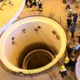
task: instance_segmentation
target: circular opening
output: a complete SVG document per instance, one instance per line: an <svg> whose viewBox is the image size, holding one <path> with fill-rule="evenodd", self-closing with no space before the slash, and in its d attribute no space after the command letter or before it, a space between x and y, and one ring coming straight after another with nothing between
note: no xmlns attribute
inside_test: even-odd
<svg viewBox="0 0 80 80"><path fill-rule="evenodd" d="M55 58L55 54L58 55L56 54L57 52L53 47L51 51L51 49L46 43L42 42L35 42L37 43L33 43L26 46L21 52L22 53L18 53L20 54L18 57L18 66L19 68L28 70L33 69L37 69L43 67L48 64Z"/></svg>
<svg viewBox="0 0 80 80"><path fill-rule="evenodd" d="M27 70L40 68L46 65L52 61L53 59L53 55L49 52L45 50L39 49L37 50L31 51L25 58L23 62L23 69L29 69Z"/></svg>

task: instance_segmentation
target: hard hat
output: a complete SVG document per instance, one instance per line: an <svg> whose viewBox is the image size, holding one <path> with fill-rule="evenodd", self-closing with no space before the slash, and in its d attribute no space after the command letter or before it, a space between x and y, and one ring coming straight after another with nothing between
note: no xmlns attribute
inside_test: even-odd
<svg viewBox="0 0 80 80"><path fill-rule="evenodd" d="M64 59L67 61L70 59L67 57Z"/></svg>
<svg viewBox="0 0 80 80"><path fill-rule="evenodd" d="M69 62L69 58L67 56L65 59L65 63L68 63Z"/></svg>
<svg viewBox="0 0 80 80"><path fill-rule="evenodd" d="M62 64L61 69L65 69L64 64L63 66Z"/></svg>

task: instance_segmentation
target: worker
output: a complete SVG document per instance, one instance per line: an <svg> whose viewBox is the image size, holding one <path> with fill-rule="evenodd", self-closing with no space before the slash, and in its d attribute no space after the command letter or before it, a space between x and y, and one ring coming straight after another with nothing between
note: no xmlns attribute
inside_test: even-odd
<svg viewBox="0 0 80 80"><path fill-rule="evenodd" d="M72 53L72 56L70 56L69 66L71 67L71 71L75 71L75 67L77 60L76 62L76 57L75 53Z"/></svg>
<svg viewBox="0 0 80 80"><path fill-rule="evenodd" d="M35 6L36 8L36 0L32 0L31 3L30 7L32 8L32 6Z"/></svg>
<svg viewBox="0 0 80 80"><path fill-rule="evenodd" d="M43 11L42 8L42 2L43 1L39 0L38 5L38 9L39 11Z"/></svg>
<svg viewBox="0 0 80 80"><path fill-rule="evenodd" d="M61 77L64 78L67 74L67 70L64 65L62 65L59 72L61 73Z"/></svg>
<svg viewBox="0 0 80 80"><path fill-rule="evenodd" d="M71 54L73 51L73 44L69 44L67 48L68 57L70 58Z"/></svg>
<svg viewBox="0 0 80 80"><path fill-rule="evenodd" d="M69 63L70 59L69 60L68 55L65 59L64 64L67 69L69 67Z"/></svg>
<svg viewBox="0 0 80 80"><path fill-rule="evenodd" d="M67 3L67 5L65 9L69 8L70 10L70 6L71 4L69 0Z"/></svg>

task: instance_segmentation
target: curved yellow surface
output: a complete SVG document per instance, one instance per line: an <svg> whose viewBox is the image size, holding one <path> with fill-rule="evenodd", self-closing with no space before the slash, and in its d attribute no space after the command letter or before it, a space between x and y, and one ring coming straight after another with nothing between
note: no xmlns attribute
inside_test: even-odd
<svg viewBox="0 0 80 80"><path fill-rule="evenodd" d="M0 10L0 33L3 31L13 23L20 14L22 10L23 9L25 4L25 0L10 0L6 0L5 4L3 6ZM14 4L12 5L10 5L9 2L10 1ZM3 27L4 27L4 28L3 29ZM2 30L1 31L1 29L2 29Z"/></svg>

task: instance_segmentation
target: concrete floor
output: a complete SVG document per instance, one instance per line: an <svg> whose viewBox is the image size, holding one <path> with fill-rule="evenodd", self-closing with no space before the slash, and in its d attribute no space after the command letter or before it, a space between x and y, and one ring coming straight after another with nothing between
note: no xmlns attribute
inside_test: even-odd
<svg viewBox="0 0 80 80"><path fill-rule="evenodd" d="M76 77L75 72L71 72L70 68L69 70L68 68L67 76L63 79L62 79L60 73L59 75L59 71L61 63L61 61L56 68L51 71L49 71L46 73L44 74L46 75L42 75L37 77L35 76L36 77L31 76L22 78L23 77L19 77L12 75L4 70L0 65L0 79L2 80L77 80ZM68 10L65 9L66 5L67 4L62 2L64 1L60 0L43 0L43 13L47 13L50 14L51 12L57 16L60 21L60 17L62 19L66 26L66 19ZM33 8L32 9L25 7L27 6L25 6L21 14L18 18L18 19L22 19L21 18L29 16L34 14L38 14L40 12L36 11L38 9L36 8L37 9ZM80 13L80 8L76 8L75 5L77 4L73 3L72 2L71 8L72 8L74 13L77 13L75 12ZM76 35L80 35L80 26L78 26L76 32L75 36ZM70 32L68 32L69 40L71 35ZM78 20L78 25L79 23L80 17Z"/></svg>

